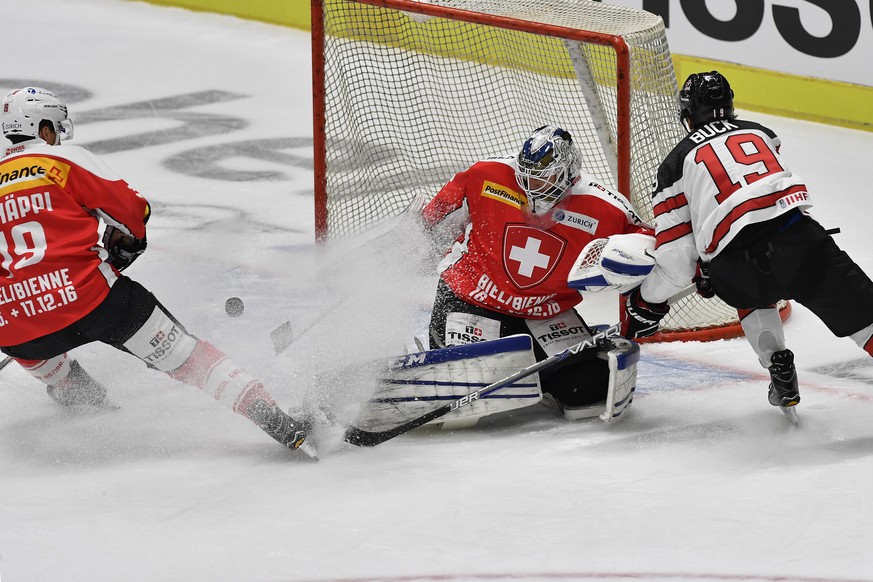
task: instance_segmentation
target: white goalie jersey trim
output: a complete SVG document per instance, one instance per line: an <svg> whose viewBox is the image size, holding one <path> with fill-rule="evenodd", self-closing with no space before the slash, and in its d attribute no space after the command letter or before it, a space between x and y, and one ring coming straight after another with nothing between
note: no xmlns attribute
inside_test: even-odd
<svg viewBox="0 0 873 582"><path fill-rule="evenodd" d="M535 363L531 336L515 335L495 340L409 354L391 362L376 391L364 408L358 425L383 429L420 416L435 408L457 400ZM543 398L537 373L486 395L433 421L434 425L443 423L444 428L459 428L473 425L480 417L536 404Z"/></svg>

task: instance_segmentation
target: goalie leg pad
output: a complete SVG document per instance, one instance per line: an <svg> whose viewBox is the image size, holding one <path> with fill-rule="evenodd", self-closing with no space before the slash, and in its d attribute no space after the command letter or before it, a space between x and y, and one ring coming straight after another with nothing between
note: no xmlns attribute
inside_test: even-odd
<svg viewBox="0 0 873 582"><path fill-rule="evenodd" d="M639 345L632 341L621 338L612 338L613 348L606 352L610 375L605 411L599 417L607 424L621 419L632 403L636 387L637 375L637 368L640 357Z"/></svg>
<svg viewBox="0 0 873 582"><path fill-rule="evenodd" d="M463 397L535 363L532 340L528 335L515 335L495 340L410 354L393 360L384 376L380 380L379 387L362 412L360 423L370 427L384 429L422 415L435 408ZM487 395L434 420L433 424L448 423L445 428L457 428L474 425L479 417L537 404L542 398L538 375L533 375Z"/></svg>
<svg viewBox="0 0 873 582"><path fill-rule="evenodd" d="M572 385L566 383L567 376L558 379L571 388L553 387L555 379L551 378L544 380L545 389L550 391L562 412L564 418L571 421L597 417L609 424L621 419L633 400L637 377L637 364L639 360L640 352L638 344L623 338L611 338L610 343L597 349L595 357L568 367L573 373ZM592 395L598 399L591 401Z"/></svg>

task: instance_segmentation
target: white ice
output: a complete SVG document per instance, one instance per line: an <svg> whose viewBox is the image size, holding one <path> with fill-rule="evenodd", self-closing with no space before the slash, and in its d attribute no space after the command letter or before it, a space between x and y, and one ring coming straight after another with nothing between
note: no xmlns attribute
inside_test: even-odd
<svg viewBox="0 0 873 582"><path fill-rule="evenodd" d="M0 579L4 582L154 581L271 582L298 580L873 580L873 366L849 339L837 339L799 304L785 331L802 380L801 425L794 428L766 400L767 377L744 340L644 346L637 401L624 423L565 422L547 409L534 408L463 431L419 430L370 450L341 445L328 439L321 463L300 462L243 419L132 358L102 345L82 347L74 355L105 385L121 410L97 415L67 415L16 365L0 371ZM0 19L3 32L0 91L23 82L80 87L92 95L71 105L79 144L137 136L137 146L102 157L155 204L147 254L130 269L194 333L211 340L262 378L282 403L293 407L318 389L313 372L343 362L401 353L415 306L433 290L404 280L399 253L381 256L381 280L368 275L365 259L347 266L313 244L309 38L304 32L213 15L113 0L6 0ZM843 229L836 241L872 274L870 166L873 134L754 114L782 136L784 159L807 180L822 224ZM160 111L109 121L95 121L92 115L114 107L207 91L235 94L228 100L192 106L166 119ZM162 144L160 134L185 123L180 113L245 119L246 126ZM279 160L226 154L232 144L286 139ZM269 331L288 318L301 339L282 357L272 355ZM247 302L243 317L228 319L222 305L232 295ZM227 172L273 172L273 180L230 181ZM323 388L322 398L336 402L350 395L349 387ZM305 332L338 297L354 297Z"/></svg>

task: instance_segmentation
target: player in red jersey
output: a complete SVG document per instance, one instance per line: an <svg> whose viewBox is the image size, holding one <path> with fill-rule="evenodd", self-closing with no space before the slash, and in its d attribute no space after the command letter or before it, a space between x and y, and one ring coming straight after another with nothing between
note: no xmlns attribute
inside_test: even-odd
<svg viewBox="0 0 873 582"><path fill-rule="evenodd" d="M526 139L516 156L479 161L453 177L422 210L423 225L433 231L447 225L461 233L440 264L440 279L429 328L432 348L470 343L521 333L533 336L538 361L588 337L586 326L574 307L582 301L578 291L567 286L567 277L582 249L592 240L616 234L643 232L648 230L623 195L615 193L582 170L579 153L569 133L558 126L542 126ZM581 371L578 363L552 367L540 374L544 392L551 394L566 412L581 409L604 399L605 382L600 371Z"/></svg>
<svg viewBox="0 0 873 582"><path fill-rule="evenodd" d="M120 273L146 250L146 226L151 208L144 198L110 170L100 159L81 147L59 144L73 137L73 126L58 95L39 87L26 87L6 94L1 115L3 133L12 144L0 161L0 350L18 361L27 371L47 385L48 395L64 406L100 406L106 403L106 390L66 353L78 346L98 340L133 355L175 379L200 388L256 424L282 444L291 449L299 448L306 438L305 425L284 413L259 381L230 360L215 346L190 334L145 287ZM105 228L100 245L101 222Z"/></svg>
<svg viewBox="0 0 873 582"><path fill-rule="evenodd" d="M653 195L656 224L656 266L640 287L627 295L624 326L627 337L642 337L654 333L668 309L665 300L694 280L705 297L716 295L738 310L743 329L762 365L771 373L768 401L786 412L800 401L793 353L786 348L782 323L775 305L779 299L795 299L816 314L838 338L848 336L873 356L873 282L808 213L812 204L804 182L786 166L779 154L781 141L772 130L752 121L735 119L732 90L724 77L716 71L689 75L680 93L680 117L689 133L671 152L659 167Z"/></svg>

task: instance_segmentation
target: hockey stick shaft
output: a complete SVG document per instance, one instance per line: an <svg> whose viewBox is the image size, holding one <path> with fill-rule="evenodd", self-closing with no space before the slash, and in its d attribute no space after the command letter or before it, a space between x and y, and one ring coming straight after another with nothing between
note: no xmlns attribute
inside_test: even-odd
<svg viewBox="0 0 873 582"><path fill-rule="evenodd" d="M673 305L682 299L690 295L697 290L696 284L691 284L667 299L668 305Z"/></svg>
<svg viewBox="0 0 873 582"><path fill-rule="evenodd" d="M345 441L356 446L372 447L387 441L463 407L493 392L540 371L550 367L588 348L595 347L599 341L617 335L620 330L620 324L614 324L605 330L597 333L593 337L569 347L562 351L522 369L503 379L482 388L398 426L384 431L369 431L352 426L345 431Z"/></svg>
<svg viewBox="0 0 873 582"><path fill-rule="evenodd" d="M0 371L13 361L13 359L11 356L7 356L1 361L0 362Z"/></svg>

